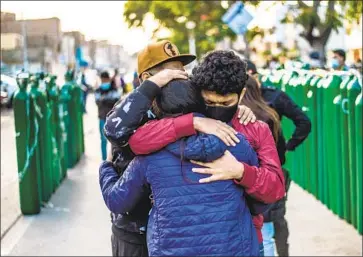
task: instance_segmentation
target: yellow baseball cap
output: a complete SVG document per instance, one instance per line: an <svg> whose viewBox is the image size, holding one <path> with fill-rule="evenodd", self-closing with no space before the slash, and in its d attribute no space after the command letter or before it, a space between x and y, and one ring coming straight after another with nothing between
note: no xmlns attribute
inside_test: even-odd
<svg viewBox="0 0 363 257"><path fill-rule="evenodd" d="M139 52L138 57L138 75L141 76L141 74L147 70L165 62L172 61L180 61L183 65L187 65L196 59L196 55L186 54L180 54L178 48L168 40L163 40L158 42L149 44L146 48Z"/></svg>

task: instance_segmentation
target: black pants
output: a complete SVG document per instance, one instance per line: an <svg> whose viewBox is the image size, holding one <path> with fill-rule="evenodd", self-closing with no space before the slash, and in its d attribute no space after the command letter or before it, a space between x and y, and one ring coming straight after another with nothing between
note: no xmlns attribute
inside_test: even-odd
<svg viewBox="0 0 363 257"><path fill-rule="evenodd" d="M125 256L132 257L148 257L148 253L146 241L146 235L138 235L137 240L135 240L135 238L132 234L129 240L128 236L125 232L120 238L120 236L115 234L116 233L112 233L111 239L112 249L112 256L117 257Z"/></svg>
<svg viewBox="0 0 363 257"><path fill-rule="evenodd" d="M289 234L288 225L286 220L284 216L283 218L277 220L273 222L274 226L275 236L274 235L275 240L276 250L279 256L285 256L283 257L289 256L289 249L288 238Z"/></svg>
<svg viewBox="0 0 363 257"><path fill-rule="evenodd" d="M282 216L277 219L273 221L275 236L274 236L276 248L276 250L279 256L283 256L285 257L289 256L289 246L288 242L289 232L287 221L285 217L286 207L287 195L286 198L283 202L282 200L282 205L281 207L284 211ZM283 171L285 179L286 192L288 192L290 186L291 180L289 173L286 169L283 168Z"/></svg>

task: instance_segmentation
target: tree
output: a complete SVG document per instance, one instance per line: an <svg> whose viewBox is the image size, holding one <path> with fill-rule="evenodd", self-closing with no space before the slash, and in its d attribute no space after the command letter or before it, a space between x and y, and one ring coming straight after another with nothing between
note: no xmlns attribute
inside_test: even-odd
<svg viewBox="0 0 363 257"><path fill-rule="evenodd" d="M288 13L282 22L286 22L299 24L304 28L300 35L307 40L311 47L320 54L320 60L322 64L325 64L325 47L333 29L336 31L345 24L343 24L344 20L351 22L357 22L359 23L362 13L363 2L359 0L355 1L336 1L338 0L322 1L318 0L310 1L313 4L307 4L307 1L298 0L296 5L291 5L290 7L291 13ZM326 9L323 17L319 16L319 8L323 8L323 4L326 4Z"/></svg>
<svg viewBox="0 0 363 257"><path fill-rule="evenodd" d="M249 43L253 41L253 40L256 36L260 36L263 38L265 34L265 31L259 27L258 26L254 26L254 27L246 31L246 32L244 35L244 40L246 47L244 51L244 54L245 58L249 59L250 57L250 52L251 50L249 46Z"/></svg>
<svg viewBox="0 0 363 257"><path fill-rule="evenodd" d="M233 41L237 36L220 20L227 10L222 7L222 3L231 6L235 1L128 1L125 5L125 9L124 16L130 27L141 27L147 13L152 13L161 25L154 31L156 32L163 27L170 29L172 33L170 40L176 43L182 52L188 52L188 37L190 32L186 29L185 25L188 20L197 23L194 32L197 48L197 54L200 55L215 48L216 43L229 36ZM349 22L358 21L362 14L362 0L353 1L339 0L322 1L320 0L306 1L298 0L296 4L292 4L288 1L276 1L275 3L289 4L290 10L281 22L289 22L301 25L303 29L301 36L307 40L313 49L319 52L321 57L321 62L325 64L325 46L332 31L337 30L343 26L344 19ZM245 33L245 38L249 42L257 35L263 36L263 32L256 27ZM246 4L258 6L261 1L241 1ZM325 4L326 11L322 18L318 14L319 9L324 7Z"/></svg>
<svg viewBox="0 0 363 257"><path fill-rule="evenodd" d="M189 20L195 22L194 34L196 43L196 48L198 56L216 48L216 43L227 37L233 39L237 38L234 33L227 25L223 23L221 19L227 10L221 7L221 1L128 1L125 5L124 17L130 27L141 27L147 12L153 13L155 19L160 23L160 27L153 32L156 32L163 27L168 28L172 33L170 40L179 47L181 52L189 52L188 39L190 31L186 28L186 24ZM229 6L237 1L222 1ZM252 5L257 5L260 1L250 1Z"/></svg>

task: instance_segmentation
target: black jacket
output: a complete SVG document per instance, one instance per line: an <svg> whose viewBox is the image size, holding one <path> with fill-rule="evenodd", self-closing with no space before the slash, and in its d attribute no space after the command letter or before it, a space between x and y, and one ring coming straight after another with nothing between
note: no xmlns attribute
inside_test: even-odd
<svg viewBox="0 0 363 257"><path fill-rule="evenodd" d="M273 87L263 87L261 89L263 98L268 104L271 107L278 113L280 120L285 117L293 121L295 126L295 130L291 138L286 142L285 138L281 130L278 137L277 148L281 164L282 166L285 162L285 155L286 151L292 151L306 139L311 130L311 124L310 120L300 108L293 101L285 92ZM268 212L264 213L264 222L269 222L277 220L285 216L286 210L285 206L286 200L286 196L275 204ZM288 190L291 180L287 170L283 169L285 179L286 193Z"/></svg>
<svg viewBox="0 0 363 257"><path fill-rule="evenodd" d="M95 90L95 97L96 103L98 107L98 118L103 120L106 119L107 113L111 111L116 102L120 99L121 94L119 93L121 92L116 89L112 88L108 90L103 90L99 88Z"/></svg>
<svg viewBox="0 0 363 257"><path fill-rule="evenodd" d="M293 121L295 126L295 130L291 138L286 142L283 132L280 133L278 141L277 148L280 159L282 166L285 162L285 151L292 151L306 139L311 130L311 124L310 120L301 109L287 94L280 90L276 88L272 87L264 87L264 85L261 89L263 98L268 104L272 108L278 113L280 120L285 117Z"/></svg>
<svg viewBox="0 0 363 257"><path fill-rule="evenodd" d="M124 100L117 102L111 111L107 114L104 130L106 138L112 143L113 159L113 165L119 174L122 174L135 156L128 145L128 141L136 129L146 123L150 118L147 114L155 97L160 93L161 89L154 83L146 80L136 89L129 94ZM151 190L145 190L145 193L133 210L127 213L116 215L112 214L113 232L119 237L123 237L124 239L135 243L139 241L138 234L142 232L147 223L148 218L148 214L151 208L151 202L149 198ZM125 231L130 233L125 233Z"/></svg>

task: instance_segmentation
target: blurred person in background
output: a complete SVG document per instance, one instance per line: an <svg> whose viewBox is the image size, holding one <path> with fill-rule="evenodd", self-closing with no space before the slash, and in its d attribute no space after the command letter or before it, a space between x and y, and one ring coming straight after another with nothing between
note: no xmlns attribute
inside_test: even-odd
<svg viewBox="0 0 363 257"><path fill-rule="evenodd" d="M98 109L99 127L101 140L101 144L102 160L106 160L107 156L107 140L104 134L103 128L104 128L107 113L110 112L114 105L120 98L121 94L120 89L116 88L115 84L110 83L112 82L109 74L107 71L103 71L100 75L101 82L99 86L95 91L95 98Z"/></svg>
<svg viewBox="0 0 363 257"><path fill-rule="evenodd" d="M336 49L334 50L333 51L333 58L331 62L331 65L333 70L344 71L348 71L349 69L349 67L345 64L346 58L346 54L344 50L340 49Z"/></svg>
<svg viewBox="0 0 363 257"><path fill-rule="evenodd" d="M290 59L284 55L279 55L278 58L278 64L276 68L277 69L285 69L289 67Z"/></svg>
<svg viewBox="0 0 363 257"><path fill-rule="evenodd" d="M120 76L120 81L121 87L123 91L124 93L126 89L126 83L123 76L121 74Z"/></svg>
<svg viewBox="0 0 363 257"><path fill-rule="evenodd" d="M80 83L83 94L82 98L83 102L83 112L86 113L86 106L88 93L91 91L92 87L88 82L86 77L86 73L88 66L88 62L84 61L81 61L80 64L81 73L80 78Z"/></svg>
<svg viewBox="0 0 363 257"><path fill-rule="evenodd" d="M37 77L39 78L39 88L44 91L46 90L46 85L45 81L46 73L43 71L37 73Z"/></svg>
<svg viewBox="0 0 363 257"><path fill-rule="evenodd" d="M359 57L352 66L352 68L358 70L361 74L362 72L362 61Z"/></svg>
<svg viewBox="0 0 363 257"><path fill-rule="evenodd" d="M262 85L258 78L258 72L255 64L247 59L247 71L256 80L249 80L247 84L246 99L243 97L243 103L252 109L255 114L263 120L266 120L274 134L275 138L277 139L276 144L281 165L285 163L285 155L286 151L294 151L307 137L311 130L311 124L310 120L301 109L289 96L279 89L272 87L266 87ZM262 230L266 256L274 256L275 249L275 240L277 252L279 256L289 256L289 250L288 239L289 233L287 221L285 218L286 210L286 205L287 195L276 203L269 211L264 214L264 224ZM290 139L286 142L283 133L276 124L276 112L280 122L283 117L290 119L295 124L295 130ZM258 106L254 106L253 100L248 102L248 98L255 98L260 100L256 102L261 102L261 97L275 112L271 112L271 109L264 109L268 111L262 112L263 108L260 106L265 106L263 103ZM283 168L285 179L285 188L287 193L291 180L288 171ZM255 89L260 87L260 91Z"/></svg>
<svg viewBox="0 0 363 257"><path fill-rule="evenodd" d="M125 90L125 85L126 85L123 79L123 78L119 72L118 68L114 69L114 74L112 78L112 82L110 83L114 84L115 87L122 90L123 93Z"/></svg>
<svg viewBox="0 0 363 257"><path fill-rule="evenodd" d="M279 66L279 61L277 57L272 57L270 63L269 61L268 68L271 70L276 70Z"/></svg>
<svg viewBox="0 0 363 257"><path fill-rule="evenodd" d="M133 77L133 79L132 84L134 89L138 88L140 85L140 83L137 71L135 71Z"/></svg>
<svg viewBox="0 0 363 257"><path fill-rule="evenodd" d="M321 64L320 57L320 56L319 52L315 51L314 51L309 54L309 61L310 69L314 70L317 69L321 69L323 68Z"/></svg>

